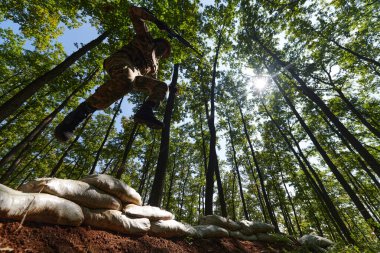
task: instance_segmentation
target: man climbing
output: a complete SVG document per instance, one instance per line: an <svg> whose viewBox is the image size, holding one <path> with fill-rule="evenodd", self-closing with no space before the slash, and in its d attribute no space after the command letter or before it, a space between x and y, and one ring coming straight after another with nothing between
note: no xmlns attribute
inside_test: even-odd
<svg viewBox="0 0 380 253"><path fill-rule="evenodd" d="M166 24L160 21L149 12L143 8L133 6L129 8L129 14L136 33L135 37L126 45L106 59L103 64L104 68L111 77L109 81L98 87L95 93L77 107L74 111L70 112L56 128L54 133L56 138L61 141L66 141L71 138L76 127L85 119L91 115L94 111L104 109L128 93L135 91L147 93L148 97L136 113L134 117L135 122L144 124L153 129L159 129L163 128L163 123L156 118L153 113L153 109L158 107L161 101L165 98L168 87L166 83L156 80L159 60L164 59L169 57L171 49L170 43L166 40L162 38L153 39L143 21L149 21L155 23L158 28L162 30L167 29Z"/></svg>

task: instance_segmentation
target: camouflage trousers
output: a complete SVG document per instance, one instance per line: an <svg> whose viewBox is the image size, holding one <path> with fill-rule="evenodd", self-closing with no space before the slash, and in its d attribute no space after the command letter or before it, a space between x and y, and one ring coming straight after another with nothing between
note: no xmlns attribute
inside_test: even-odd
<svg viewBox="0 0 380 253"><path fill-rule="evenodd" d="M167 84L161 81L142 75L139 69L135 67L127 55L122 53L117 53L104 60L103 67L111 77L108 81L96 89L95 93L89 97L86 101L90 106L99 109L104 109L130 92L142 92L148 95L147 100L154 102L157 107L164 98L165 98L168 88Z"/></svg>

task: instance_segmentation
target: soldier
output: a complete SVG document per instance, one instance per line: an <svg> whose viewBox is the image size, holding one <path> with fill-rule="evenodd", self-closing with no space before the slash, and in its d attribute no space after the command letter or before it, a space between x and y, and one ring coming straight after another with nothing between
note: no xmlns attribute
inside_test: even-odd
<svg viewBox="0 0 380 253"><path fill-rule="evenodd" d="M66 141L72 137L75 129L81 122L95 111L106 108L125 95L133 91L143 92L149 95L147 99L138 110L134 117L135 122L145 124L149 127L155 129L159 129L163 128L163 123L156 118L153 113L153 109L158 107L161 101L165 98L168 87L166 83L156 80L159 60L164 59L169 57L171 49L170 43L166 40L162 38L153 39L143 21L149 21L155 23L159 29L163 30L167 28L166 24L160 21L143 8L133 6L129 8L129 13L136 35L133 40L105 60L103 64L104 68L110 76L111 79L98 88L95 93L77 107L74 111L70 112L56 128L54 133L56 138L61 141Z"/></svg>

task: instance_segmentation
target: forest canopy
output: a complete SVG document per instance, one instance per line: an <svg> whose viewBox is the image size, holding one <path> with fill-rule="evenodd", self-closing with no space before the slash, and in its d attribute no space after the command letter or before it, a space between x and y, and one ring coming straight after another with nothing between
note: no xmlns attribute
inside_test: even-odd
<svg viewBox="0 0 380 253"><path fill-rule="evenodd" d="M140 193L144 202L164 208L174 213L178 220L196 225L201 215L214 213L237 220L257 220L273 224L277 231L298 236L309 233L315 233L341 243L355 245L355 250L379 250L380 226L380 23L380 1L261 0L181 1L137 1L115 0L100 1L4 0L0 7L0 183L16 188L25 181L40 177L54 177L76 179L89 174L105 173L120 178ZM126 111L135 110L145 100L141 94L131 94L83 123L69 143L58 142L53 135L55 126L96 88L110 78L103 69L103 60L130 40L135 34L127 12L130 5L144 6L190 42L204 57L198 55L175 39L171 39L172 56L160 64L159 78L177 89L159 109L158 116L170 123L170 130L156 131L136 124ZM68 30L76 29L86 23L98 32L85 44L76 44L76 51L67 53L58 38ZM147 23L153 36L168 38L167 34L151 23Z"/></svg>

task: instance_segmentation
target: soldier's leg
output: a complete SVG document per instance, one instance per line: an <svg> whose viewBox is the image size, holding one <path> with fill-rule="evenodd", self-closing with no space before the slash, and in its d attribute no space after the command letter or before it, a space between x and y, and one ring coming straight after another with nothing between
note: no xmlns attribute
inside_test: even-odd
<svg viewBox="0 0 380 253"><path fill-rule="evenodd" d="M119 59L117 59L112 62L112 58L109 58L112 64L104 64L105 69L111 75L111 79L98 88L93 95L92 95L84 102L79 105L74 111L70 112L60 124L56 128L54 133L56 138L61 141L66 141L72 137L75 129L83 120L91 115L94 111L106 108L126 94L132 89L132 81L137 73L126 67L126 63Z"/></svg>
<svg viewBox="0 0 380 253"><path fill-rule="evenodd" d="M151 102L155 103L156 107L158 107L160 103L165 97L168 90L168 87L166 83L149 77L143 76L136 76L136 77L133 83L133 90L140 91L146 93L148 96L147 101L151 101Z"/></svg>
<svg viewBox="0 0 380 253"><path fill-rule="evenodd" d="M153 113L153 108L157 108L162 100L165 98L168 87L167 87L166 83L147 77L141 76L137 76L133 84L133 91L140 91L146 93L148 96L147 100L145 101L136 114L134 118L136 122L145 124L149 127L155 129L160 129L164 127L164 124L155 117Z"/></svg>
<svg viewBox="0 0 380 253"><path fill-rule="evenodd" d="M104 109L109 107L113 103L121 98L130 92L133 88L132 84L135 78L139 73L139 72L134 69L127 66L128 61L123 61L123 59L118 59L117 64L110 65L113 66L108 68L109 64L105 61L104 67L110 75L111 79L96 89L95 93L89 97L86 101L89 105L97 109Z"/></svg>

